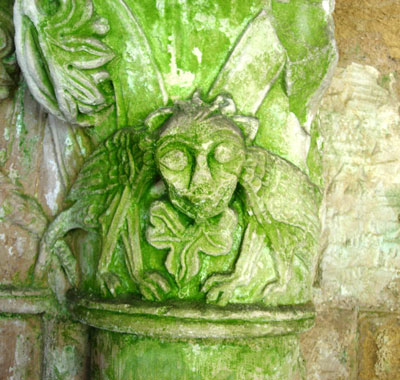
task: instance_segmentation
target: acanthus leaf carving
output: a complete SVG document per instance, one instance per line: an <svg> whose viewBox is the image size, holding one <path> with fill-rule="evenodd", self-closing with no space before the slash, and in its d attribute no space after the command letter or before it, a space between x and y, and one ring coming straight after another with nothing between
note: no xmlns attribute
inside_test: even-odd
<svg viewBox="0 0 400 380"><path fill-rule="evenodd" d="M63 0L53 9L44 9L38 1L18 0L15 5L16 49L19 63L33 95L47 110L65 121L83 126L97 125L114 104L114 95L110 84L106 83L109 76L104 66L113 59L114 55L112 51L101 39L108 31L108 25L107 20L97 17L91 0Z"/></svg>

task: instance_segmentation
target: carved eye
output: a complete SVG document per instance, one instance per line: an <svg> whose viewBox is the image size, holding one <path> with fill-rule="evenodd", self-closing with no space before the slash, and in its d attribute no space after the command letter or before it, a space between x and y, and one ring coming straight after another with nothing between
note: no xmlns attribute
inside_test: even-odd
<svg viewBox="0 0 400 380"><path fill-rule="evenodd" d="M221 143L215 148L214 153L214 158L221 164L229 162L233 160L235 156L235 153L234 146L231 145L226 143Z"/></svg>
<svg viewBox="0 0 400 380"><path fill-rule="evenodd" d="M180 150L175 149L169 151L163 155L160 159L160 164L173 171L182 171L188 164L188 158L186 153Z"/></svg>

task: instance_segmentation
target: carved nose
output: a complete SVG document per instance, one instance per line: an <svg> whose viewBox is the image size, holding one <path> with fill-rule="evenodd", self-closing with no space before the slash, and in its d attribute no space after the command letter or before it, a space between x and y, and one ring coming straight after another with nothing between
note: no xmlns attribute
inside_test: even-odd
<svg viewBox="0 0 400 380"><path fill-rule="evenodd" d="M210 184L212 180L212 176L208 164L206 155L199 155L196 159L196 164L194 170L189 187L189 188L193 190L197 189L200 190L205 185Z"/></svg>

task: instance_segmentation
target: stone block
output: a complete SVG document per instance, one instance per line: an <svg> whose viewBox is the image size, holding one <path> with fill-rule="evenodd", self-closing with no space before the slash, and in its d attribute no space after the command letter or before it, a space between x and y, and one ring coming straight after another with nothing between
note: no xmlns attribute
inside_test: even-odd
<svg viewBox="0 0 400 380"><path fill-rule="evenodd" d="M338 44L340 61L339 64L346 65L351 62L356 62L375 66L381 70L383 74L382 80L387 82L388 73L398 72L400 65L400 41L397 37L400 32L400 3L395 0L378 1L374 0L362 0L356 1L340 0L336 0L334 16L336 25L335 32L335 37ZM400 82L396 87L397 93L400 94Z"/></svg>
<svg viewBox="0 0 400 380"><path fill-rule="evenodd" d="M88 342L88 328L80 323L44 318L43 324L44 338L44 362L43 379L78 380L82 380L87 379L89 349Z"/></svg>
<svg viewBox="0 0 400 380"><path fill-rule="evenodd" d="M360 315L358 328L359 332L359 336L358 359L359 363L358 368L358 380L400 380L400 316L393 314L366 313Z"/></svg>
<svg viewBox="0 0 400 380"><path fill-rule="evenodd" d="M380 73L374 67L353 64L344 69L339 69L334 76L330 89L323 102L321 113L321 125L325 149L323 161L326 190L322 211L323 237L322 241L323 251L321 271L321 301L331 301L342 307L358 306L375 310L379 308L389 311L399 310L399 302L400 254L398 240L399 233L400 165L398 150L400 143L398 128L400 120L398 112L398 100L392 91L383 87L379 83Z"/></svg>
<svg viewBox="0 0 400 380"><path fill-rule="evenodd" d="M31 316L27 317L8 316L0 315L0 378L6 380L41 380L41 354L42 340L41 321L40 317L35 317Z"/></svg>
<svg viewBox="0 0 400 380"><path fill-rule="evenodd" d="M300 341L302 353L306 363L307 373L307 380L351 380L356 378L356 342L357 322L356 311L335 309L326 309L318 312L314 328L307 332L301 335Z"/></svg>

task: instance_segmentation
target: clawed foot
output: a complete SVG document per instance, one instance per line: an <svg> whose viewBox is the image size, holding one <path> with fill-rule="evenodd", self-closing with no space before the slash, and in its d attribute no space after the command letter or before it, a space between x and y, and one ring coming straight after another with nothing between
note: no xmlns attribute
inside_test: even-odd
<svg viewBox="0 0 400 380"><path fill-rule="evenodd" d="M103 295L107 295L111 294L114 297L118 296L117 295L117 288L121 286L121 284L120 280L118 276L114 274L109 272L104 272L106 273L100 273L99 272L98 277L100 284L100 288L101 292Z"/></svg>
<svg viewBox="0 0 400 380"><path fill-rule="evenodd" d="M283 284L279 281L275 281L268 284L264 287L262 296L264 301L264 302L268 303L270 296L272 295L276 296L278 294L283 294L286 292L287 288L287 284Z"/></svg>
<svg viewBox="0 0 400 380"><path fill-rule="evenodd" d="M210 277L204 284L201 291L207 293L207 301L212 303L216 303L221 306L227 305L232 298L234 293L235 289L240 286L238 279L233 275L228 275L218 274Z"/></svg>
<svg viewBox="0 0 400 380"><path fill-rule="evenodd" d="M153 301L158 300L162 300L164 295L170 291L170 286L167 280L160 274L156 272L150 272L142 275L140 279L137 279L139 288L142 295L146 300L151 300Z"/></svg>
<svg viewBox="0 0 400 380"><path fill-rule="evenodd" d="M164 294L168 293L170 289L170 286L167 280L160 274L156 272L151 272L136 277L135 279L141 293L145 299L150 300L159 300L163 299ZM99 273L98 277L100 284L101 293L104 295L109 295L110 293L113 297L117 297L118 293L117 291L118 287L121 287L121 281L117 275L109 272Z"/></svg>

